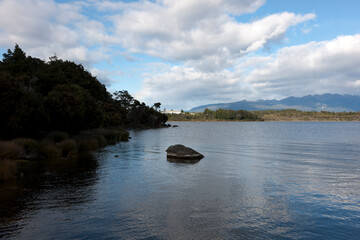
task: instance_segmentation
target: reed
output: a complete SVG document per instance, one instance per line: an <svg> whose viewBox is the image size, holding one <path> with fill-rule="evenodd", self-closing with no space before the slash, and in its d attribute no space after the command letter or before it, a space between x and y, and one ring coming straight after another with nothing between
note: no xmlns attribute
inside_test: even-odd
<svg viewBox="0 0 360 240"><path fill-rule="evenodd" d="M60 148L56 146L54 142L47 139L43 139L45 140L40 141L39 148L39 153L43 156L48 159L57 159L61 157L61 150Z"/></svg>
<svg viewBox="0 0 360 240"><path fill-rule="evenodd" d="M104 136L99 136L98 139L99 143L99 147L101 147L101 148L106 146L108 144L107 141Z"/></svg>
<svg viewBox="0 0 360 240"><path fill-rule="evenodd" d="M84 131L70 139L68 134L63 132L55 131L48 134L47 137L39 141L28 138L18 138L11 141L0 141L0 160L3 159L15 160L23 157L27 159L45 159L72 158L77 156L81 153L94 151L109 144L114 144L120 141L128 141L129 133L121 128L113 128L109 129L99 128L101 129L96 129Z"/></svg>
<svg viewBox="0 0 360 240"><path fill-rule="evenodd" d="M120 128L113 128L109 129L99 128L100 129L95 129L81 132L76 138L79 143L80 141L82 146L83 145L87 142L87 144L92 144L95 142L91 139L97 139L98 141L98 147L102 147L106 145L107 144L114 144L120 141L128 141L129 133L126 131Z"/></svg>
<svg viewBox="0 0 360 240"><path fill-rule="evenodd" d="M77 143L72 139L67 139L60 143L61 155L61 156L65 158L69 158L76 157L78 153Z"/></svg>
<svg viewBox="0 0 360 240"><path fill-rule="evenodd" d="M2 181L10 179L15 177L17 172L16 163L14 160L6 159L0 159L0 181Z"/></svg>
<svg viewBox="0 0 360 240"><path fill-rule="evenodd" d="M14 142L10 141L4 141L0 142L0 159L7 159L14 160L18 158L21 154L23 150L21 146L20 146Z"/></svg>
<svg viewBox="0 0 360 240"><path fill-rule="evenodd" d="M22 147L24 151L34 151L38 149L38 141L35 140L30 138L18 138L11 141Z"/></svg>

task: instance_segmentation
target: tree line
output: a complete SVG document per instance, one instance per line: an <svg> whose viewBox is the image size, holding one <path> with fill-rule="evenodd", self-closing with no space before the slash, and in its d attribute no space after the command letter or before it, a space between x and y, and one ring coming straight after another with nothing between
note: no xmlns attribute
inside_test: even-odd
<svg viewBox="0 0 360 240"><path fill-rule="evenodd" d="M219 109L215 111L206 108L203 113L191 113L187 112L179 114L167 114L169 121L262 121L262 119L258 115L246 110L236 110L238 111L233 110Z"/></svg>
<svg viewBox="0 0 360 240"><path fill-rule="evenodd" d="M62 60L55 56L51 57L46 61L29 56L16 44L14 50L7 49L0 64L0 138L5 139L19 137L40 137L51 131L60 131L75 134L83 130L105 127L129 126L157 127L163 125L167 120L167 116L157 111L161 104L157 102L151 107L133 98L126 90L109 93L104 85L99 82L96 77L91 75L81 64L77 64L71 61Z"/></svg>

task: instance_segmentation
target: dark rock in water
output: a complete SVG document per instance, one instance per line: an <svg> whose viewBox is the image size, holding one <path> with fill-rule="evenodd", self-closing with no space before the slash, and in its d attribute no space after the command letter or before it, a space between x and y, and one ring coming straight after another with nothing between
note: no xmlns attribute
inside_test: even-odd
<svg viewBox="0 0 360 240"><path fill-rule="evenodd" d="M196 151L188 147L182 146L184 145L176 144L178 145L173 145L169 147L166 151L167 153L167 157L168 161L175 162L189 163L193 163L197 162L204 157L203 155Z"/></svg>
<svg viewBox="0 0 360 240"><path fill-rule="evenodd" d="M174 125L171 127L175 128L179 126L178 125Z"/></svg>

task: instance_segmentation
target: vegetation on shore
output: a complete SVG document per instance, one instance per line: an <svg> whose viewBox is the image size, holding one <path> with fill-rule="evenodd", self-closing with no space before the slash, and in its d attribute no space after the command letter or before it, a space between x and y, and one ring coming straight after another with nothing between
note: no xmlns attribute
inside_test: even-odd
<svg viewBox="0 0 360 240"><path fill-rule="evenodd" d="M314 111L303 111L292 109L287 109L283 110L275 110L255 111L252 113L256 114L265 121L360 121L360 112L334 112L322 111L318 112Z"/></svg>
<svg viewBox="0 0 360 240"><path fill-rule="evenodd" d="M96 77L91 75L82 65L69 61L63 61L55 56L51 57L47 62L40 59L27 56L17 44L13 51L9 49L0 62L0 180L5 179L14 174L15 159L22 158L66 158L74 156L83 151L91 151L103 146L128 139L128 133L123 129L128 128L150 128L164 126L168 116L159 112L160 103L155 103L150 107L131 96L126 90L109 93L104 85L100 83Z"/></svg>
<svg viewBox="0 0 360 240"><path fill-rule="evenodd" d="M84 131L81 132L75 136L71 137L65 132L51 132L44 138L37 140L30 138L18 138L6 141L0 141L0 180L5 180L10 179L17 175L16 160L59 160L76 159L78 156L121 141L127 141L129 137L129 133L122 129L118 128L116 129L96 129Z"/></svg>
<svg viewBox="0 0 360 240"><path fill-rule="evenodd" d="M169 121L360 121L360 112L333 112L323 111L319 112L313 111L302 111L293 109L277 110L252 111L238 110L239 111L219 109L214 111L207 109L202 113L192 113L186 112L179 114L167 114Z"/></svg>
<svg viewBox="0 0 360 240"><path fill-rule="evenodd" d="M54 56L47 62L27 55L16 45L13 51L9 49L7 53L3 54L3 59L0 64L0 138L5 139L20 137L27 137L40 138L52 131L62 131L71 134L75 134L81 131L103 127L135 127L139 126L154 127L160 126L165 123L167 119L165 115L156 110L161 103L156 103L152 108L135 99L126 91L118 91L111 95L105 87L81 65L68 61L64 61Z"/></svg>
<svg viewBox="0 0 360 240"><path fill-rule="evenodd" d="M262 120L258 115L253 113L249 111L241 110L233 111L235 110L229 110L219 109L215 111L209 110L210 109L205 109L203 113L192 113L186 112L179 114L167 114L168 120L171 121L262 121Z"/></svg>

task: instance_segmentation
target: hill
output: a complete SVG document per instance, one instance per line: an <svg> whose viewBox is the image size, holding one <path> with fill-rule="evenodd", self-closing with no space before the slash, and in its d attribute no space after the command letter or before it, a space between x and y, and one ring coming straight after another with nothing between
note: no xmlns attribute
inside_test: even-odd
<svg viewBox="0 0 360 240"><path fill-rule="evenodd" d="M346 95L332 94L329 93L321 95L310 95L302 97L290 97L280 100L266 100L250 101L244 100L236 102L226 103L212 104L204 105L192 108L189 112L203 112L206 108L214 111L218 109L245 110L250 111L271 110L294 109L304 111L318 111L341 112L355 112L360 111L360 96L352 95L344 94Z"/></svg>
<svg viewBox="0 0 360 240"><path fill-rule="evenodd" d="M9 139L19 137L25 137L40 138L52 131L60 131L75 135L81 131L99 128L122 127L155 127L162 126L168 118L159 112L160 103L156 103L151 107L135 99L125 90L110 94L105 87L80 64L69 61L63 61L55 56L46 62L40 59L27 56L17 44L13 51L9 50L3 54L3 58L0 63L0 139Z"/></svg>

